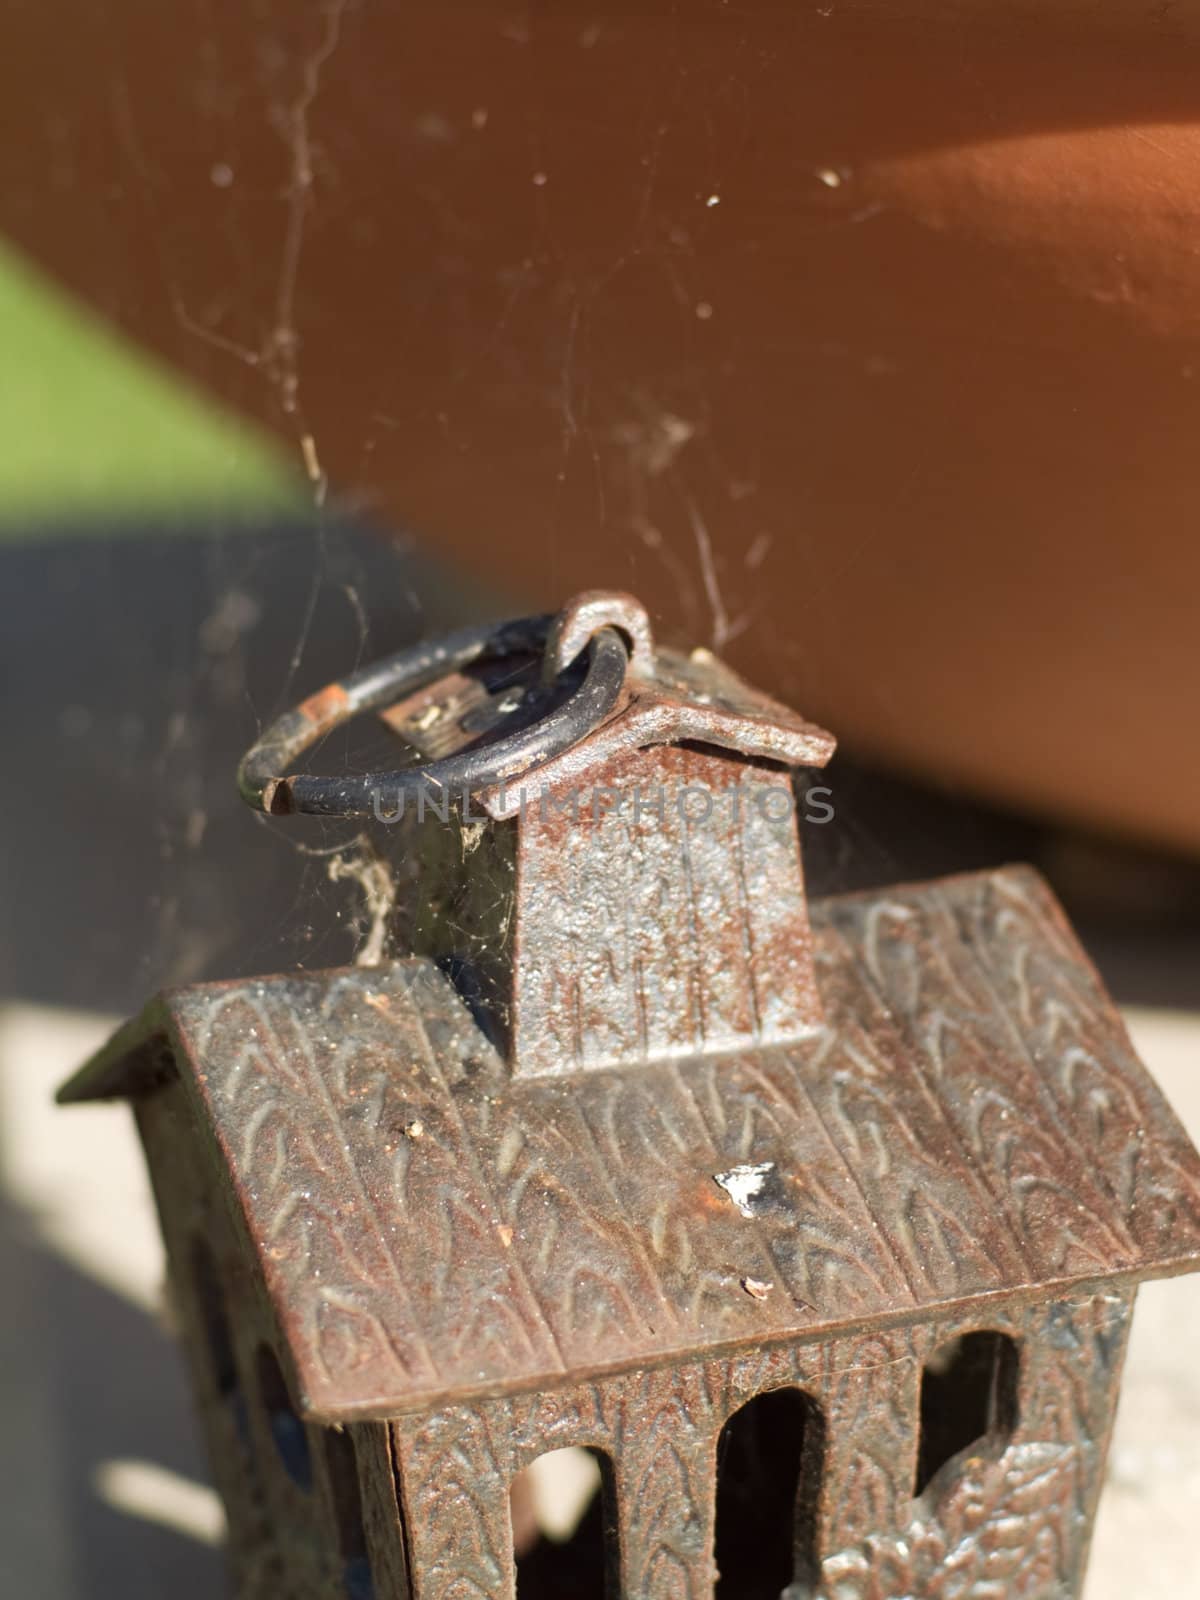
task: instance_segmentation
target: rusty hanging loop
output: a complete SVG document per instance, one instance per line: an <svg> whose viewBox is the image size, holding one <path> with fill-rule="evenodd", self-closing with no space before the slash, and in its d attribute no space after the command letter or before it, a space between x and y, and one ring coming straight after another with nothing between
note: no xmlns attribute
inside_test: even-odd
<svg viewBox="0 0 1200 1600"><path fill-rule="evenodd" d="M356 817L395 811L403 797L445 792L464 796L509 780L565 751L595 729L616 705L632 661L642 670L650 649L648 623L634 630L625 619L619 631L606 612L593 613L591 627L579 625L579 601L557 616L543 615L463 629L435 642L419 644L376 662L321 690L276 720L245 755L238 770L238 790L249 805L271 815L296 813ZM361 713L376 710L429 685L453 671L516 655L535 656L542 652L549 676L567 694L514 732L426 765L360 775L287 774L287 767L321 737ZM566 633L576 650L574 661L564 661ZM580 597L594 607L596 596Z"/></svg>

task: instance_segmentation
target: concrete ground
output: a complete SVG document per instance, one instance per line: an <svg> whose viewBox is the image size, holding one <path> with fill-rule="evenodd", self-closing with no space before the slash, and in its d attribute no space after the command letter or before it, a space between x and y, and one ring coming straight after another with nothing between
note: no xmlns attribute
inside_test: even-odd
<svg viewBox="0 0 1200 1600"><path fill-rule="evenodd" d="M122 1106L57 1111L50 1102L54 1086L108 1033L112 1019L28 1004L0 1007L0 1273L7 1309L0 1323L0 1375L5 1423L0 1440L0 1594L33 1600L212 1600L222 1592L220 1507L206 1482L180 1363L159 1315L163 1255L131 1120ZM1199 1277L1149 1285L1142 1291L1086 1594L1088 1600L1198 1600L1200 1590L1194 1519L1200 1503L1200 1373L1196 1361L1200 1287ZM1195 1139L1200 1142L1200 1017L1133 1009L1128 1015L1136 1043Z"/></svg>

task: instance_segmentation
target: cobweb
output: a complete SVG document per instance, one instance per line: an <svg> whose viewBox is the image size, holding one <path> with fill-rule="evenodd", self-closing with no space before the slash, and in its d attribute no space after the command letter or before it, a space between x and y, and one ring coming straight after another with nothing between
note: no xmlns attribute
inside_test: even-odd
<svg viewBox="0 0 1200 1600"><path fill-rule="evenodd" d="M276 141L283 181L271 199L277 245L269 261L243 263L256 292L199 299L186 256L169 233L161 239L160 268L176 326L178 365L220 394L230 378L251 386L248 407L272 417L304 493L297 510L271 515L183 514L168 536L129 520L76 541L73 528L21 556L50 602L44 618L16 616L6 642L14 683L31 657L45 664L12 710L25 764L56 779L14 793L10 845L17 911L7 952L18 991L116 1010L131 1009L159 985L386 955L385 930L402 898L424 892L391 841L353 822L255 818L239 804L232 782L238 757L268 722L293 703L372 658L466 620L513 612L514 600L472 571L439 560L427 529L401 527L372 509L368 464L400 423L364 397L359 420L364 478L331 482L314 399L329 375L310 366L306 267L315 230L341 215L337 159L321 101L349 27L362 15L356 0L326 0L256 40L259 108ZM692 369L624 394L617 414L601 414L592 395L601 298L633 263L655 274L680 349L719 312L704 296L687 234L663 205L664 165L677 119L699 114L685 63L676 59L642 128L641 188L631 214L585 275L567 273L556 328L553 490L588 480L605 523L630 545L632 567L666 573L694 642L725 650L758 621L774 531L753 521L754 459L726 457L704 382ZM128 68L117 53L108 64L129 182L157 203L163 178L140 127ZM511 333L539 259L563 263L552 207L537 204L526 266L515 274L476 360ZM394 766L401 754L394 737L370 726L336 733L311 755L317 770L361 772ZM811 879L838 877L872 834L846 826L806 841ZM724 108L750 103L758 66L753 52L739 44L717 89ZM718 145L693 198L697 231L725 204L726 155ZM556 154L534 109L528 121L528 184L539 197L552 181ZM736 573L718 557L714 515L741 517ZM221 23L214 6L207 93L214 104L222 89ZM429 108L395 108L435 146L448 129ZM535 45L536 16L517 7L506 24L515 50ZM236 195L240 178L235 153L210 165L209 185ZM833 167L812 175L816 191L832 195L845 181ZM468 131L485 134L490 110L482 100L466 116ZM580 19L578 48L592 49L601 23ZM843 223L870 219L848 202ZM45 661L44 637L67 642ZM449 388L473 378L467 358ZM45 939L57 952L53 973L44 959ZM432 208L459 203L433 193Z"/></svg>

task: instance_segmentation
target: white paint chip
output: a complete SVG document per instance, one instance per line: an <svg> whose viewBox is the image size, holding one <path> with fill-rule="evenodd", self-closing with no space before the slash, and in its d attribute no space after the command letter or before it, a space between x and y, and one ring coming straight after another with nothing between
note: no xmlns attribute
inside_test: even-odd
<svg viewBox="0 0 1200 1600"><path fill-rule="evenodd" d="M767 1175L775 1170L775 1162L767 1162L756 1164L741 1164L724 1173L714 1175L715 1182L725 1190L743 1216L752 1217L756 1214L752 1203L762 1191Z"/></svg>

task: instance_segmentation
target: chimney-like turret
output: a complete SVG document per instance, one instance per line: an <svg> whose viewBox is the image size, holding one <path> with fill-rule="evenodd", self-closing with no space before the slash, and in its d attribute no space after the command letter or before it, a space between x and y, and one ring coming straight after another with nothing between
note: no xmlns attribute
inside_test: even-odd
<svg viewBox="0 0 1200 1600"><path fill-rule="evenodd" d="M564 754L451 807L408 806L406 848L416 851L419 910L411 936L417 950L439 957L519 1075L557 1074L794 1040L821 1024L790 770L825 764L834 748L833 737L745 685L705 649L685 655L653 648L646 613L627 595L582 596L561 614L547 654L551 667L568 665L599 627L615 628L627 641L630 657L626 686L607 720ZM424 754L444 756L480 734L479 680L455 677L413 696L387 713L388 723Z"/></svg>

